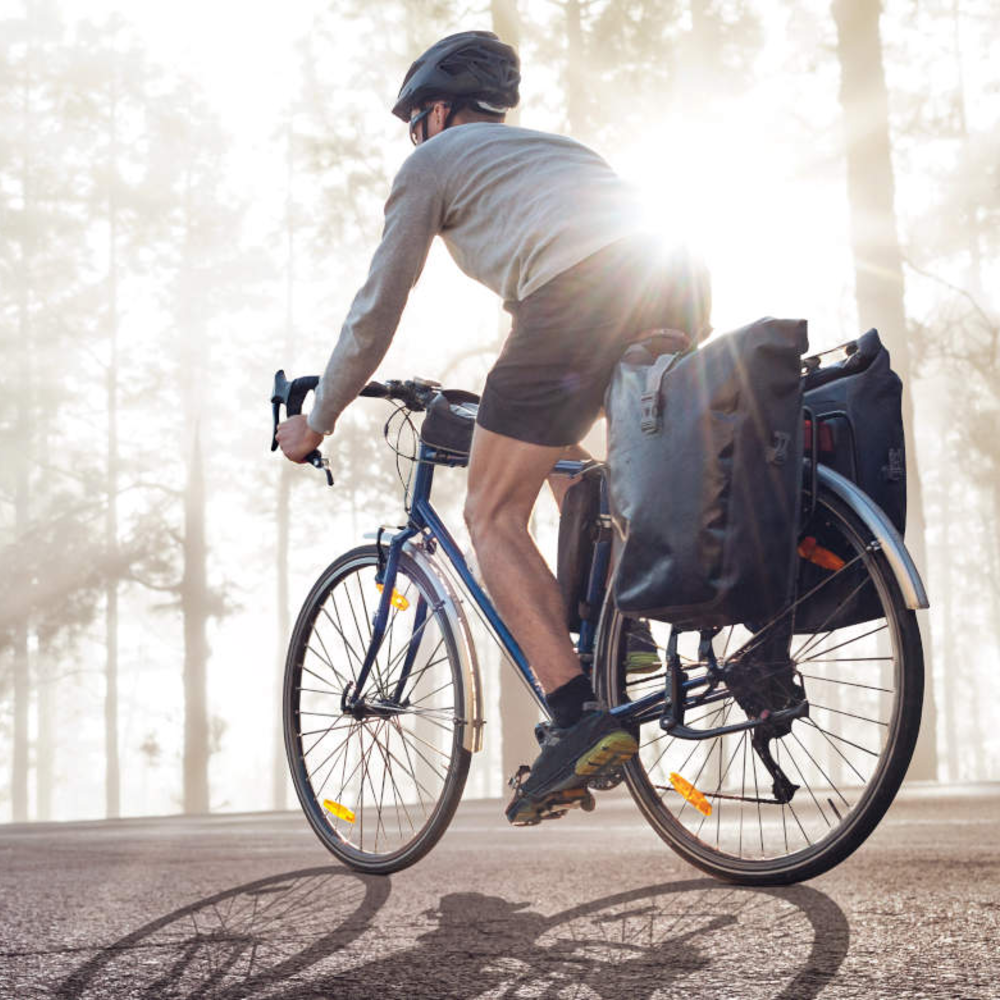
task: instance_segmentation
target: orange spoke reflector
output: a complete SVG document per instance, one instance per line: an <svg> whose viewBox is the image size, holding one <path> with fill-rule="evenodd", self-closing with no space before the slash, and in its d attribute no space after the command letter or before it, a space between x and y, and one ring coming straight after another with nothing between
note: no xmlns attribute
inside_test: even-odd
<svg viewBox="0 0 1000 1000"><path fill-rule="evenodd" d="M706 797L689 782L675 772L668 776L676 791L699 811L706 816L712 815L712 808Z"/></svg>
<svg viewBox="0 0 1000 1000"><path fill-rule="evenodd" d="M409 606L409 601L394 588L390 600L390 604L399 610L406 611ZM376 583L377 588L381 593L383 590L383 585Z"/></svg>
<svg viewBox="0 0 1000 1000"><path fill-rule="evenodd" d="M799 544L797 550L799 556L823 568L836 571L844 567L845 561L829 550L818 545L817 541L814 537L806 536Z"/></svg>
<svg viewBox="0 0 1000 1000"><path fill-rule="evenodd" d="M324 799L323 804L324 808L333 815L350 823L355 823L355 813L351 810L341 804L329 799Z"/></svg>

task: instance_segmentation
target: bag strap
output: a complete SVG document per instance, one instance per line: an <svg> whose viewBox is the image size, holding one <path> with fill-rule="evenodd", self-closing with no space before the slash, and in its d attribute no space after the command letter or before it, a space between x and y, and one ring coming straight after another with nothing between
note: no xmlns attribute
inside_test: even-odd
<svg viewBox="0 0 1000 1000"><path fill-rule="evenodd" d="M660 426L660 392L663 378L671 369L684 352L677 352L661 356L649 368L646 379L646 389L640 396L641 412L640 427L643 433L650 435L657 433ZM667 358L665 365L660 363Z"/></svg>

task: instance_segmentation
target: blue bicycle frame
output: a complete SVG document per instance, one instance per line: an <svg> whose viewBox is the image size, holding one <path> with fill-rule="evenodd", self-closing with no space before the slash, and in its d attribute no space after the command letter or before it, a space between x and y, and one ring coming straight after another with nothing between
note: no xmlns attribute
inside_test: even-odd
<svg viewBox="0 0 1000 1000"><path fill-rule="evenodd" d="M344 706L349 710L363 700L363 692L386 631L400 559L406 542L421 533L431 545L439 545L455 570L465 589L478 607L498 642L529 688L543 713L550 717L544 694L522 650L471 571L461 550L430 501L435 466L466 464L421 442L411 497L408 525L389 540L384 562L379 567L376 578L382 589L372 628L372 637L354 689ZM590 570L586 600L592 612L582 620L577 647L583 669L588 669L593 662L598 620L603 600L611 551L610 538L601 537L596 543ZM610 709L615 714L636 722L659 716L664 702L663 691L652 693L634 702ZM419 644L411 643L391 701L398 704L402 697ZM553 472L570 477L582 474L588 463L564 459L556 463ZM421 595L415 613L413 633L418 635L426 623L428 607ZM608 510L606 482L601 478L600 513L606 517Z"/></svg>
<svg viewBox="0 0 1000 1000"><path fill-rule="evenodd" d="M383 588L374 618L372 638L353 692L353 701L361 696L385 633L402 551L407 541L421 533L433 544L439 545L457 573L464 587L490 626L496 639L533 693L540 708L548 715L544 694L531 670L525 655L471 571L461 550L430 501L435 465L464 465L422 442L418 455L418 465L414 481L407 527L390 538L384 564L380 565L376 580ZM588 589L588 601L592 607L599 609L610 556L610 541L600 540L593 561ZM578 646L583 663L592 660L596 623L588 619L582 625ZM586 463L578 461L559 461L553 470L557 473L571 477L583 472ZM398 682L395 697L401 697L418 645L413 643ZM414 633L423 628L427 613L426 602L421 596L415 613ZM606 499L602 484L602 509L606 511Z"/></svg>

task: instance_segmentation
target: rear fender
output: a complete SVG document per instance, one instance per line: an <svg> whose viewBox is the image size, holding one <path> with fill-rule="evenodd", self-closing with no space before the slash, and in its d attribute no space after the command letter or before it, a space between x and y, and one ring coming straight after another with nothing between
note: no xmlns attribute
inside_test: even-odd
<svg viewBox="0 0 1000 1000"><path fill-rule="evenodd" d="M928 598L918 571L897 529L877 504L853 482L820 463L817 468L818 482L847 505L867 526L884 555L900 587L907 608L913 610L929 608Z"/></svg>

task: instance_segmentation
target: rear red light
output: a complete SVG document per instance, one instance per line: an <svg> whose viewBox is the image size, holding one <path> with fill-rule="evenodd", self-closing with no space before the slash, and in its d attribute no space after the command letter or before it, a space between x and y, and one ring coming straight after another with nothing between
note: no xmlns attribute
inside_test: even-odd
<svg viewBox="0 0 1000 1000"><path fill-rule="evenodd" d="M835 443L832 429L826 422L821 422L819 426L819 432L818 447L820 454L832 454L835 450ZM804 419L804 448L807 453L812 450L812 421Z"/></svg>

